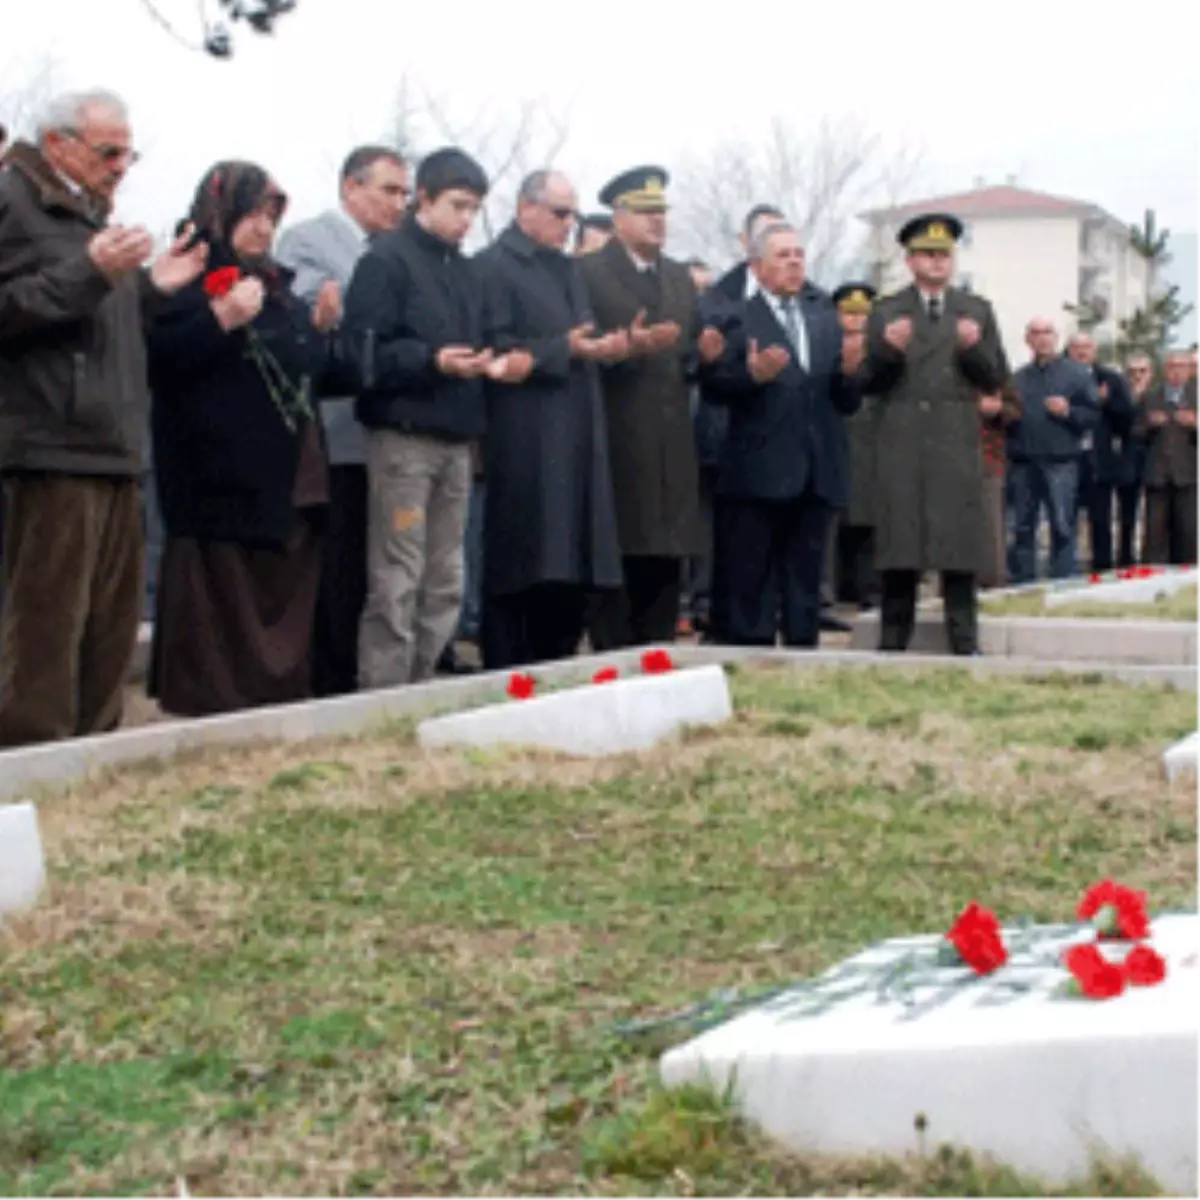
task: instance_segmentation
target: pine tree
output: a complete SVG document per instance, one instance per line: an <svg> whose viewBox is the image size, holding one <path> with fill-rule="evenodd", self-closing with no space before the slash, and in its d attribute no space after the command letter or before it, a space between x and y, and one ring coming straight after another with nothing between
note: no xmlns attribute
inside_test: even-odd
<svg viewBox="0 0 1200 1200"><path fill-rule="evenodd" d="M1158 228L1153 210L1147 209L1142 226L1130 226L1130 245L1144 261L1146 266L1148 303L1129 317L1118 322L1118 334L1111 351L1118 361L1123 361L1132 352L1145 352L1158 364L1171 347L1174 331L1191 312L1193 306L1180 301L1178 286L1171 286L1160 292L1155 288L1160 269L1172 260L1169 252L1170 230Z"/></svg>

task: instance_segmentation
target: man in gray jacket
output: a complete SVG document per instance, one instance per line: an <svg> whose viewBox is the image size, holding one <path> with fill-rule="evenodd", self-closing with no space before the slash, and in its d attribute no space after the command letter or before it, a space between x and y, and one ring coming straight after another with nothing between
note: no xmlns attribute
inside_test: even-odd
<svg viewBox="0 0 1200 1200"><path fill-rule="evenodd" d="M330 500L323 566L314 624L312 675L314 691L320 697L354 692L358 682L358 631L367 591L367 483L365 430L354 415L355 380L347 379L347 397L321 400L321 413L328 443L330 467ZM394 149L369 144L351 151L340 172L341 205L287 230L278 241L278 261L295 272L292 290L312 308L323 292L338 303L372 235L396 228L411 192L405 162Z"/></svg>
<svg viewBox="0 0 1200 1200"><path fill-rule="evenodd" d="M124 684L138 633L143 549L139 481L144 465L148 398L142 321L148 303L193 281L205 267L206 247L185 248L191 231L143 271L154 244L147 230L108 224L114 193L136 157L124 104L114 94L96 91L52 101L38 125L38 145L18 141L7 153L0 177L0 456L7 524L0 617L0 748L104 731L120 722Z"/></svg>

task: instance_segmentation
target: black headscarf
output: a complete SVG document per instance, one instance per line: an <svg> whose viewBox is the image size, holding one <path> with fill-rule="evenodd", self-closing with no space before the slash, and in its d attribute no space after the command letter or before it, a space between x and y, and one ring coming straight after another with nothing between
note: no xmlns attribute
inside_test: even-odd
<svg viewBox="0 0 1200 1200"><path fill-rule="evenodd" d="M269 255L253 261L244 259L235 252L232 243L234 229L246 217L264 205L272 207L278 224L287 208L288 198L262 167L244 161L224 161L216 164L207 171L198 186L187 218L180 225L180 232L189 223L194 226L197 235L209 244L209 267L238 266L246 273L260 276L271 289L281 285L281 268Z"/></svg>

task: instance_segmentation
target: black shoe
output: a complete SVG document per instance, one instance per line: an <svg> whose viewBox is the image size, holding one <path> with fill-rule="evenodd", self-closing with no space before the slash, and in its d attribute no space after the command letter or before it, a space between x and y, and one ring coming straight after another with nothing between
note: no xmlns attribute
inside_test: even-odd
<svg viewBox="0 0 1200 1200"><path fill-rule="evenodd" d="M460 675L466 675L478 673L480 668L463 661L458 655L452 643L446 647L438 661L436 669L439 674Z"/></svg>
<svg viewBox="0 0 1200 1200"><path fill-rule="evenodd" d="M820 614L819 625L820 630L827 632L849 633L853 631L853 627L848 622L844 621L829 611L825 611Z"/></svg>

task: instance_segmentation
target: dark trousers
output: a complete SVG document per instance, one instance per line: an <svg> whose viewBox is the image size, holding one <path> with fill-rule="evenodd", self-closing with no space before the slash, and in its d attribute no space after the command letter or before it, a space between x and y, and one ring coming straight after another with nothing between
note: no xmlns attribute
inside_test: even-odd
<svg viewBox="0 0 1200 1200"><path fill-rule="evenodd" d="M1145 539L1143 561L1152 564L1194 564L1197 560L1197 490L1195 486L1146 487Z"/></svg>
<svg viewBox="0 0 1200 1200"><path fill-rule="evenodd" d="M1117 487L1119 518L1119 541L1117 566L1122 567L1129 567L1137 561L1136 546L1136 533L1139 507L1142 495L1141 484L1130 484Z"/></svg>
<svg viewBox="0 0 1200 1200"><path fill-rule="evenodd" d="M121 720L125 683L135 647L142 597L143 544L140 487L136 479L21 473L4 478L5 512L3 603L0 609L0 749L102 732L115 728Z"/></svg>
<svg viewBox="0 0 1200 1200"><path fill-rule="evenodd" d="M1086 456L1080 461L1079 489L1079 506L1087 511L1091 546L1091 571L1101 572L1110 570L1114 564L1113 528L1116 487L1112 482L1097 477L1095 466L1091 459Z"/></svg>
<svg viewBox="0 0 1200 1200"><path fill-rule="evenodd" d="M713 505L717 474L716 467L701 467L699 481L700 516L707 547L707 553L687 558L684 563L683 612L699 623L707 623L710 617L712 594L713 530Z"/></svg>
<svg viewBox="0 0 1200 1200"><path fill-rule="evenodd" d="M780 631L787 646L814 647L819 641L822 579L826 561L826 548L833 511L821 498L808 494L782 502L719 497L715 509L717 572L715 585L721 589L717 640L732 645L774 646Z"/></svg>
<svg viewBox="0 0 1200 1200"><path fill-rule="evenodd" d="M1078 461L1015 461L1009 466L1015 520L1015 533L1011 559L1013 584L1031 583L1037 575L1037 533L1041 509L1045 507L1050 527L1051 543L1050 576L1055 579L1068 578L1075 574L1076 544L1076 520L1078 509Z"/></svg>
<svg viewBox="0 0 1200 1200"><path fill-rule="evenodd" d="M856 604L861 608L868 608L877 602L879 582L874 566L874 530L872 526L848 525L839 522L836 533L837 557L837 598L840 602Z"/></svg>
<svg viewBox="0 0 1200 1200"><path fill-rule="evenodd" d="M881 633L879 647L880 651L901 652L907 650L914 630L917 594L920 576L916 570L889 570L881 573ZM972 572L944 571L940 575L946 628L952 654L963 655L974 654L978 647L976 577Z"/></svg>
<svg viewBox="0 0 1200 1200"><path fill-rule="evenodd" d="M321 697L353 693L358 685L358 654L359 628L367 592L367 565L368 483L365 465L348 464L330 466L327 524L313 632L312 680L314 695Z"/></svg>
<svg viewBox="0 0 1200 1200"><path fill-rule="evenodd" d="M679 614L682 559L677 557L651 556L623 556L624 587L620 590L594 594L589 603L588 630L593 650L601 652L658 642L674 642Z"/></svg>
<svg viewBox="0 0 1200 1200"><path fill-rule="evenodd" d="M583 631L586 594L581 586L564 583L542 583L516 593L485 597L482 624L482 652L484 667L490 671L570 657L576 653Z"/></svg>

